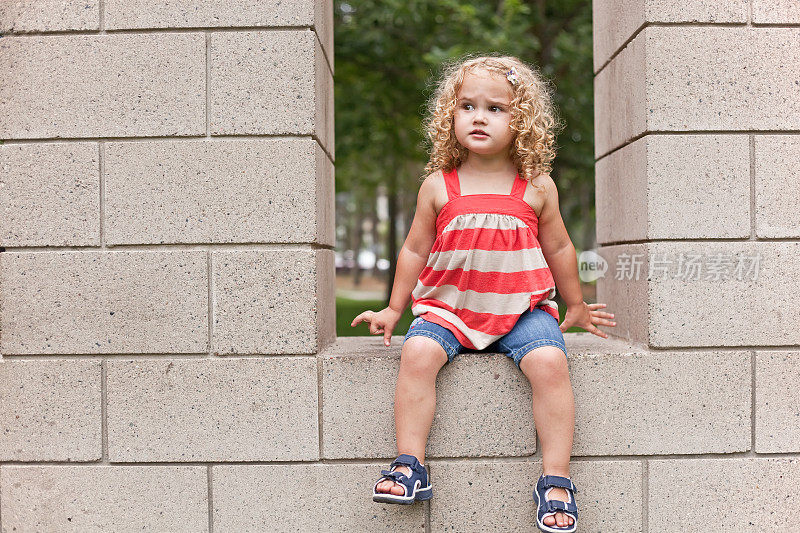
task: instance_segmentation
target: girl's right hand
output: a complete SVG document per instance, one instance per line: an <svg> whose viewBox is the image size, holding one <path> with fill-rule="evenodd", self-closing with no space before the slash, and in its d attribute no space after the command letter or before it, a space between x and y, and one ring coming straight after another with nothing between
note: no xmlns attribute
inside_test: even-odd
<svg viewBox="0 0 800 533"><path fill-rule="evenodd" d="M368 310L360 314L350 323L353 328L362 321L370 323L369 329L371 334L384 334L384 344L389 347L392 333L400 318L402 313L395 310L390 307L388 307L378 312Z"/></svg>

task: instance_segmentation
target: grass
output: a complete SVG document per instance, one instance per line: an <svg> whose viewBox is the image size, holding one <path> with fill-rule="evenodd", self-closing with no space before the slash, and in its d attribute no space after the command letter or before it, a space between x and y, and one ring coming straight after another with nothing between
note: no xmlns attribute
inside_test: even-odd
<svg viewBox="0 0 800 533"><path fill-rule="evenodd" d="M368 336L372 335L369 331L369 323L363 322L352 328L351 323L354 318L361 313L367 310L380 311L386 306L383 300L357 300L340 297L336 297L337 336ZM408 329L414 317L412 314L409 306L405 310L392 334L404 336Z"/></svg>
<svg viewBox="0 0 800 533"><path fill-rule="evenodd" d="M340 297L336 297L336 304L337 330L337 336L370 336L369 327L368 323L362 322L353 328L350 325L353 319L359 314L367 310L380 311L386 306L383 300L357 300ZM404 336L408 329L414 317L412 314L409 305L406 309L392 334L397 335ZM574 327L570 327L567 332L585 332L582 328ZM564 307L563 303L559 302L560 309L563 313ZM563 321L563 314L558 322Z"/></svg>

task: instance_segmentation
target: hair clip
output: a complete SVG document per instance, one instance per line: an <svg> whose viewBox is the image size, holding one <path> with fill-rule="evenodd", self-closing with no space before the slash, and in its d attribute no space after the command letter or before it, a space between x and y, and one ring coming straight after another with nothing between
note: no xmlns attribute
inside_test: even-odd
<svg viewBox="0 0 800 533"><path fill-rule="evenodd" d="M506 74L507 79L512 83L512 85L516 86L520 83L520 79L515 67L511 67L511 68Z"/></svg>

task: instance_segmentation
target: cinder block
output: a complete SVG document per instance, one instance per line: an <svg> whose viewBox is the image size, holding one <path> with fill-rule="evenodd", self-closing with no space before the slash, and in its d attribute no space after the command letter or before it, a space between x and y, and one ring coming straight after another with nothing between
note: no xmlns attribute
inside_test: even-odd
<svg viewBox="0 0 800 533"><path fill-rule="evenodd" d="M427 456L487 456L526 455L534 453L536 448L530 383L507 356L499 354L462 354L441 369L437 378L437 403L427 448ZM323 451L325 458L386 457L397 455L394 419L394 395L403 336L394 336L390 347L384 347L382 337L341 337L322 353Z"/></svg>
<svg viewBox="0 0 800 533"><path fill-rule="evenodd" d="M648 130L734 130L797 129L800 125L800 100L786 97L799 91L795 82L800 76L800 63L794 60L800 53L800 28L705 27L688 26L684 27L653 27L646 30L648 57Z"/></svg>
<svg viewBox="0 0 800 533"><path fill-rule="evenodd" d="M274 358L194 359L108 361L107 373L107 407L109 461L116 462L317 460L319 456L317 375L316 360L312 357Z"/></svg>
<svg viewBox="0 0 800 533"><path fill-rule="evenodd" d="M230 3L226 0L183 0L154 3L147 0L105 0L105 29L170 28L260 27L306 27L311 26L318 35L333 68L333 2L329 0L294 0L290 2L279 0L262 0Z"/></svg>
<svg viewBox="0 0 800 533"><path fill-rule="evenodd" d="M637 455L744 452L751 448L751 358L748 351L649 351L637 348L627 350L617 341L613 342L593 336L594 351L572 358L570 369L576 407L575 433L572 454L580 456L615 455ZM702 387L698 387L698 376L702 376ZM625 375L636 379L621 379Z"/></svg>
<svg viewBox="0 0 800 533"><path fill-rule="evenodd" d="M593 0L594 71L597 72L620 47L628 39L646 23L668 23L689 22L712 23L748 23L748 0L614 0Z"/></svg>
<svg viewBox="0 0 800 533"><path fill-rule="evenodd" d="M631 244L616 246L602 246L595 250L602 258L605 270L596 282L596 301L608 304L604 311L613 313L616 326L607 329L607 333L611 336L639 343L647 344L651 325L648 271L648 253L647 244Z"/></svg>
<svg viewBox="0 0 800 533"><path fill-rule="evenodd" d="M327 0L314 0L314 28L322 47L326 57L326 61L329 66L332 75L335 75L334 32L334 11L333 6L334 2ZM328 90L333 91L332 82ZM332 104L332 95L331 97L331 106Z"/></svg>
<svg viewBox="0 0 800 533"><path fill-rule="evenodd" d="M800 237L800 217L796 216L800 208L800 145L800 135L755 135L755 181L756 235L761 238Z"/></svg>
<svg viewBox="0 0 800 533"><path fill-rule="evenodd" d="M309 242L334 245L333 202L333 169L322 148L312 138L262 139L114 142L105 144L106 243L112 244Z"/></svg>
<svg viewBox="0 0 800 533"><path fill-rule="evenodd" d="M797 385L800 381L800 351L756 351L755 388L755 452L760 453L787 452L800 452L800 390Z"/></svg>
<svg viewBox="0 0 800 533"><path fill-rule="evenodd" d="M100 251L8 252L0 254L0 298L4 306L0 321L0 351L4 354L89 354L112 353L195 353L208 351L208 288L206 251Z"/></svg>
<svg viewBox="0 0 800 533"><path fill-rule="evenodd" d="M290 2L278 0L245 1L232 4L222 0L181 0L165 3L153 4L146 0L106 0L106 29L169 28L186 28L256 26L312 26L314 22L314 0L294 0Z"/></svg>
<svg viewBox="0 0 800 533"><path fill-rule="evenodd" d="M2 489L2 518L4 531L104 532L165 531L208 531L208 487L206 466L160 466L148 465L126 466L72 466L52 465L42 466L4 465L0 471L0 485Z"/></svg>
<svg viewBox="0 0 800 533"><path fill-rule="evenodd" d="M642 33L635 38L601 71L594 77L594 115L595 157L600 158L612 149L627 141L633 136L632 132L643 132L647 130L647 115L646 100L648 92L647 84L646 41Z"/></svg>
<svg viewBox="0 0 800 533"><path fill-rule="evenodd" d="M212 33L210 37L210 56L209 87L210 97L209 118L211 134L220 135L273 134L314 135L327 152L333 157L333 99L331 70L327 67L320 45L313 32L301 30L270 30Z"/></svg>
<svg viewBox="0 0 800 533"><path fill-rule="evenodd" d="M796 521L800 513L800 497L796 488L800 482L800 461L796 458L747 458L718 458L649 460L648 489L648 531L668 533L689 531L700 527L707 530L744 532L783 531L796 531ZM696 500L699 504L687 505L687 499Z"/></svg>
<svg viewBox="0 0 800 533"><path fill-rule="evenodd" d="M542 470L541 461L525 459L512 461L456 460L431 460L430 465L434 496L431 502L431 532L518 531L536 531L536 508L533 493ZM578 531L596 531L637 532L642 530L642 466L640 461L573 461L570 466L570 476L577 489L575 500L578 506Z"/></svg>
<svg viewBox="0 0 800 533"><path fill-rule="evenodd" d="M596 185L597 238L599 243L654 239L747 238L750 234L750 188L749 143L747 135L646 135L597 162Z"/></svg>
<svg viewBox="0 0 800 533"><path fill-rule="evenodd" d="M796 79L800 78L800 63L794 60L800 53L800 28L718 27L682 25L678 26L649 26L637 35L595 78L596 134L595 155L599 157L646 132L720 130L738 131L757 130L795 130L800 128L800 100L785 97L797 93Z"/></svg>
<svg viewBox="0 0 800 533"><path fill-rule="evenodd" d="M315 261L317 275L315 280L316 284L315 292L317 299L317 306L318 312L316 316L317 353L336 340L336 297L335 264L334 254L332 250L321 250L316 254Z"/></svg>
<svg viewBox="0 0 800 533"><path fill-rule="evenodd" d="M596 234L597 243L609 243L622 240L638 240L645 239L649 230L650 219L648 187L651 176L660 169L648 166L647 156L648 152L648 144L654 136L648 135L596 161L595 166L595 190Z"/></svg>
<svg viewBox="0 0 800 533"><path fill-rule="evenodd" d="M0 428L0 461L85 461L100 460L102 453L101 430L101 377L100 360L14 360L2 357L0 364Z"/></svg>
<svg viewBox="0 0 800 533"><path fill-rule="evenodd" d="M800 242L734 241L707 243L666 242L601 247L598 252L610 266L608 272L598 279L597 301L606 302L616 315L617 325L613 334L657 348L674 348L700 346L730 347L759 345L790 346L800 344L800 333L795 320L800 313L800 304L796 298L796 288L800 283ZM638 275L633 268L632 264L640 264Z"/></svg>
<svg viewBox="0 0 800 533"><path fill-rule="evenodd" d="M335 337L335 311L332 306L334 276L333 251L328 249L279 249L264 250L212 251L214 301L213 350L218 354L315 354Z"/></svg>
<svg viewBox="0 0 800 533"><path fill-rule="evenodd" d="M82 30L97 30L99 26L99 0L5 0L0 3L0 33L13 33Z"/></svg>
<svg viewBox="0 0 800 533"><path fill-rule="evenodd" d="M7 37L0 40L0 70L6 77L0 87L0 138L12 139L194 135L205 134L205 36L201 33L147 33L143 34L72 35Z"/></svg>
<svg viewBox="0 0 800 533"><path fill-rule="evenodd" d="M0 246L98 246L100 242L100 187L98 153L97 143L81 143L9 144L0 145L0 206L4 206L0 226Z"/></svg>
<svg viewBox="0 0 800 533"><path fill-rule="evenodd" d="M776 24L789 23L796 23L800 22L800 4L795 0L752 0L752 19L754 23L763 24L767 24L772 23Z"/></svg>
<svg viewBox="0 0 800 533"><path fill-rule="evenodd" d="M362 532L385 531L425 531L425 506L419 502L413 505L399 505L379 504L372 501L372 487L380 476L380 471L388 466L383 463L370 463L316 464L248 465L212 465L214 531L264 531L289 533L319 531Z"/></svg>

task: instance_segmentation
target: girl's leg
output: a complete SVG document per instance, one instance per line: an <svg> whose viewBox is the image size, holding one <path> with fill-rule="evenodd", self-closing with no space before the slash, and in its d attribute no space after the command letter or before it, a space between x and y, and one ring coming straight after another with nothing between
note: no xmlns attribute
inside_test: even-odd
<svg viewBox="0 0 800 533"><path fill-rule="evenodd" d="M395 392L395 421L398 452L413 455L424 465L425 448L434 416L436 401L435 381L439 371L448 360L445 350L438 342L429 337L416 335L405 340L401 352L401 362ZM403 487L389 480L378 483L377 492L390 492L397 495L404 495ZM411 474L409 467L401 466L396 468L408 475Z"/></svg>
<svg viewBox="0 0 800 533"><path fill-rule="evenodd" d="M530 382L532 390L534 423L539 436L542 449L542 474L569 477L569 463L573 443L574 421L574 398L569 376L567 358L559 347L547 345L536 348L527 353L520 361L520 368ZM557 512L554 519L551 515L543 520L547 526L569 526L574 521L562 512ZM569 495L565 489L556 487L549 493L549 498L567 502Z"/></svg>

